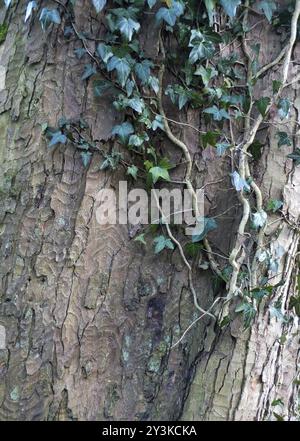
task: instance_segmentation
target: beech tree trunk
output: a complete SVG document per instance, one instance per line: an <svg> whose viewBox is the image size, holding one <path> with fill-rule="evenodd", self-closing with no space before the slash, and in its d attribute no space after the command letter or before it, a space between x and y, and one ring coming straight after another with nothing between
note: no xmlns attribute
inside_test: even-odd
<svg viewBox="0 0 300 441"><path fill-rule="evenodd" d="M1 9L1 22L9 25L6 37L0 46L0 243L1 279L0 304L0 420L266 420L275 418L274 412L288 419L296 419L298 410L297 384L299 359L299 337L298 318L283 322L270 315L269 303L280 299L283 312L288 314L289 299L296 291L296 262L299 234L293 226L299 219L300 189L300 170L286 156L294 150L294 145L277 148L276 122L258 134L264 145L262 157L253 164L253 175L262 188L265 202L270 198L283 199L286 221L274 222L266 233L274 252L281 246L284 250L274 284L283 281L272 298L262 304L252 327L244 332L241 316L237 314L228 327L221 328L210 318L201 319L175 348L170 348L197 316L188 286L188 275L178 252L155 255L133 240L135 232L130 225L100 226L95 219L96 197L101 188L117 188L119 179L127 179L123 171L100 171L101 157L95 153L89 166L84 168L78 151L70 144L49 149L42 132L43 122L56 127L59 117L87 120L92 139L104 142L108 151L113 141L107 141L112 128L120 118L108 99L94 99L91 83L80 80L87 59L77 60L73 50L81 45L76 38L65 38L62 24L43 33L37 17L24 24L26 1L15 2L8 11ZM227 160L214 157L209 148L203 155L198 147L198 133L184 126L173 128L187 142L196 164L194 180L200 186L225 179L206 187L207 212L212 216L230 209L218 222L218 229L209 235L214 250L227 255L233 243L241 213L235 190L231 187ZM202 308L208 308L217 296L226 294L211 271L199 268L194 282ZM273 59L281 48L280 37L265 23L255 29L261 43L261 64ZM75 18L79 29L85 29L101 37L101 25L88 0L78 0L75 5ZM294 144L299 141L300 97L298 87L288 87L284 92L294 104L287 125L294 135ZM148 16L144 25L143 49L148 53L157 51L157 34ZM176 115L170 106L167 113L199 126L204 124L198 111L191 110ZM164 141L164 147L178 163L181 155L170 142ZM267 75L261 82L261 95L271 88L272 76ZM294 49L294 61L300 56L300 43ZM274 406L273 400L282 399L283 406Z"/></svg>

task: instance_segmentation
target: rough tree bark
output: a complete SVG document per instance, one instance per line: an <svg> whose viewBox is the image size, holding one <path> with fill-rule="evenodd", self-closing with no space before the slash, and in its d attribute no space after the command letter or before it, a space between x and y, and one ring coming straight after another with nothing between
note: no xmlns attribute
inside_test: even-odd
<svg viewBox="0 0 300 441"><path fill-rule="evenodd" d="M239 315L226 329L221 329L209 317L199 321L177 348L169 349L197 315L187 285L187 273L178 253L155 256L132 240L134 232L130 226L100 226L95 219L95 197L102 187L115 187L124 176L122 170L114 173L99 171L100 157L95 153L88 169L83 167L79 154L72 145L48 149L41 130L43 122L55 126L62 114L69 118L84 118L89 125L92 139L106 141L118 117L108 100L94 100L91 85L80 79L86 61L75 58L74 48L81 46L77 39L65 39L62 26L55 26L43 34L37 19L24 25L25 0L16 2L8 12L1 9L1 22L8 22L8 32L0 47L0 143L1 161L0 196L1 285L0 298L0 420L177 420L260 420L273 418L272 400L281 398L284 404L283 416L293 420L297 412L297 372L299 335L297 318L286 324L271 317L266 304L262 305L253 326L245 332ZM211 151L199 156L198 135L190 129L174 127L185 140L198 164L194 177L199 186L225 178L224 182L207 186L207 209L212 216L235 206L220 219L220 228L209 235L214 249L227 254L234 239L240 212L234 189L231 188L226 160L211 157ZM261 186L265 200L284 198L286 217L294 224L298 221L300 172L286 156L295 146L277 147L276 127L259 132L264 145L263 156L254 165L254 175ZM298 244L298 231L286 222L273 225L268 232L274 251L279 243L285 250L275 282L280 281L284 273L284 284L277 290L275 298L282 298L282 311L287 311L289 298L295 291L295 262ZM216 295L222 295L211 272L199 269L195 283L201 306L208 308ZM279 38L266 23L257 30L262 46L262 63L272 59L280 49ZM76 22L101 36L101 25L87 0L79 0L75 6ZM288 87L285 92L294 103L288 124L298 141L298 126L300 122L300 96L297 88ZM144 42L144 51L157 51L156 34L148 17L149 24ZM197 111L178 116L199 126L203 124ZM175 162L179 162L180 154L171 144L165 142L165 147L173 156ZM260 82L262 92L269 88L270 79L268 75ZM300 54L300 43L293 52L296 61Z"/></svg>

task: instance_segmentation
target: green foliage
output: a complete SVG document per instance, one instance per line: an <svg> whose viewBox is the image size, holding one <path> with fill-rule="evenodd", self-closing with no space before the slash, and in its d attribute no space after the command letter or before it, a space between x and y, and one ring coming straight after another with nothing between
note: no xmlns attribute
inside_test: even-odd
<svg viewBox="0 0 300 441"><path fill-rule="evenodd" d="M217 224L215 220L216 219L206 217L202 217L204 218L199 219L197 224L196 225L194 232L192 236L192 242L194 243L202 241L206 236L209 232L214 230L217 228Z"/></svg>
<svg viewBox="0 0 300 441"><path fill-rule="evenodd" d="M272 211L274 213L279 210L283 206L283 202L280 200L276 200L272 199L268 201L267 208L266 206L267 211Z"/></svg>
<svg viewBox="0 0 300 441"><path fill-rule="evenodd" d="M258 9L262 10L264 13L268 21L271 22L274 13L277 9L277 7L276 2L275 2L271 0L261 0L258 5Z"/></svg>
<svg viewBox="0 0 300 441"><path fill-rule="evenodd" d="M170 238L168 238L162 235L159 235L161 236L157 236L154 240L155 248L155 254L157 254L161 252L162 250L167 249L174 250L175 247L173 243Z"/></svg>
<svg viewBox="0 0 300 441"><path fill-rule="evenodd" d="M105 6L107 2L107 0L92 0L92 2L94 6L97 13L99 13Z"/></svg>
<svg viewBox="0 0 300 441"><path fill-rule="evenodd" d="M220 109L215 105L211 107L203 110L203 112L212 116L215 121L221 121L224 119L230 120L230 117L227 111L223 109Z"/></svg>
<svg viewBox="0 0 300 441"><path fill-rule="evenodd" d="M250 302L246 301L243 301L235 310L235 312L239 312L242 313L244 322L244 327L245 329L249 328L253 321L257 312L255 307Z"/></svg>
<svg viewBox="0 0 300 441"><path fill-rule="evenodd" d="M5 41L8 29L8 25L5 23L4 23L0 25L0 44L4 41Z"/></svg>
<svg viewBox="0 0 300 441"><path fill-rule="evenodd" d="M300 150L298 147L294 152L286 156L289 158L293 160L296 166L298 166L300 163Z"/></svg>
<svg viewBox="0 0 300 441"><path fill-rule="evenodd" d="M181 16L182 15L184 11L184 7L182 3L178 1L173 0L172 2L172 6L167 8L163 7L158 10L156 14L156 19L158 23L162 22L163 21L172 27L175 25L177 18Z"/></svg>
<svg viewBox="0 0 300 441"><path fill-rule="evenodd" d="M252 214L252 224L255 229L257 229L261 228L266 224L267 220L267 213L263 210L257 212Z"/></svg>
<svg viewBox="0 0 300 441"><path fill-rule="evenodd" d="M290 138L286 132L280 131L278 133L277 131L278 143L278 147L281 147L285 145L290 146L292 145L291 139Z"/></svg>
<svg viewBox="0 0 300 441"><path fill-rule="evenodd" d="M263 97L259 99L258 98L255 103L261 115L264 117L266 113L267 109L270 104L270 98L268 97Z"/></svg>
<svg viewBox="0 0 300 441"><path fill-rule="evenodd" d="M149 174L151 178L151 182L154 184L159 180L161 179L167 181L171 180L170 179L169 173L167 169L159 166L154 166L156 167L151 167L149 170Z"/></svg>
<svg viewBox="0 0 300 441"><path fill-rule="evenodd" d="M237 7L241 4L241 0L220 0L220 3L224 9L227 15L232 18L235 17L235 16L237 12Z"/></svg>
<svg viewBox="0 0 300 441"><path fill-rule="evenodd" d="M120 152L114 150L110 153L112 154L105 154L104 157L105 158L101 165L100 166L100 170L115 170L119 164L123 156Z"/></svg>
<svg viewBox="0 0 300 441"><path fill-rule="evenodd" d="M40 18L39 18L43 31L47 30L51 24L60 24L61 20L59 12L57 9L53 9L43 8L40 15Z"/></svg>
<svg viewBox="0 0 300 441"><path fill-rule="evenodd" d="M278 105L278 112L279 116L281 119L285 119L289 114L290 108L290 101L287 99L282 98L282 99L279 100Z"/></svg>
<svg viewBox="0 0 300 441"><path fill-rule="evenodd" d="M112 135L114 135L118 136L119 139L122 144L127 144L129 137L133 132L134 134L134 129L131 123L127 122L125 122L123 123L115 126L112 131Z"/></svg>

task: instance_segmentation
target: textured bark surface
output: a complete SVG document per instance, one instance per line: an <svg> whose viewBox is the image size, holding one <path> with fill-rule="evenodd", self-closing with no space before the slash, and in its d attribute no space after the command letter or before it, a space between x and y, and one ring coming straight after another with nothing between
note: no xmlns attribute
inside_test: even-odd
<svg viewBox="0 0 300 441"><path fill-rule="evenodd" d="M0 340L0 420L149 420L266 419L272 416L272 399L283 399L285 417L293 419L297 402L295 379L297 370L299 337L297 320L286 325L272 317L264 304L250 332L243 332L241 318L237 318L223 331L207 318L199 322L180 345L170 351L170 347L197 316L187 284L187 274L178 252L155 257L132 240L136 232L130 225L103 227L96 222L96 195L102 187L116 188L124 175L121 170L115 173L99 171L101 157L95 154L88 169L83 168L79 153L70 145L48 149L40 126L44 123L55 126L62 115L77 119L82 117L89 123L91 139L106 141L113 126L119 118L108 100L94 100L91 84L80 80L86 59L77 60L73 50L81 45L76 39L66 40L61 27L55 27L43 35L37 19L28 26L24 24L25 1L19 1L8 13L9 32L0 47L0 239L1 243ZM270 197L280 199L283 192L288 217L295 222L299 215L299 187L300 173L286 157L293 147L276 147L275 130L263 131L265 146L263 157L255 167L255 177L261 182L266 200ZM281 260L279 273L286 271L285 283L275 296L282 297L284 311L294 290L293 266L298 244L298 234L284 222L271 246L281 244L286 251ZM211 152L199 156L198 135L189 128L179 133L188 144L198 165L196 179L198 186L221 179L228 166L222 159L211 158ZM226 171L224 183L207 186L207 209L212 216L238 203ZM234 237L240 211L239 207L233 207L220 222L220 227L210 238L214 248L227 254ZM195 282L201 306L208 307L219 293L213 274L199 269ZM94 35L101 35L101 27L87 0L76 2L75 10L78 27L92 30ZM279 43L265 26L261 31L265 61L278 53ZM143 44L146 52L157 50L155 33L150 23ZM289 91L296 100L290 118L300 123L300 102L295 89ZM196 125L202 124L197 113L189 111L186 119ZM180 154L174 147L164 142L174 161L179 162ZM265 90L270 81L266 79L261 87ZM5 13L2 9L0 17L3 22ZM300 53L297 46L295 57Z"/></svg>

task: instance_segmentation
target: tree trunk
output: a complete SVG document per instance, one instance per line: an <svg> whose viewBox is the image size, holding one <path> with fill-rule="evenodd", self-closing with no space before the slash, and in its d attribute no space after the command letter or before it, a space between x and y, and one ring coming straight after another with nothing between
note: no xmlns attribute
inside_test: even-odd
<svg viewBox="0 0 300 441"><path fill-rule="evenodd" d="M113 173L99 170L101 156L95 153L89 166L85 169L79 153L70 143L49 149L42 132L42 125L56 126L60 116L88 121L91 139L104 142L107 152L111 145L109 134L119 118L108 99L94 99L91 82L82 82L81 75L87 60L75 58L74 49L81 46L76 38L65 38L62 24L43 33L37 17L24 24L25 1L20 1L1 13L1 21L8 24L8 32L0 47L0 146L1 150L0 205L1 277L0 308L0 420L198 420L262 420L274 418L274 412L289 420L297 417L297 365L299 361L298 317L283 322L270 315L269 304L279 300L283 314L288 312L289 301L296 289L296 260L299 235L295 226L299 216L300 171L287 156L296 146L277 147L276 123L259 134L264 145L262 157L253 166L253 175L262 188L265 203L270 199L283 199L286 222L273 223L266 232L273 251L280 245L284 250L274 284L283 281L272 298L262 303L253 325L245 332L240 314L224 329L207 317L199 321L176 347L170 348L197 316L188 286L188 274L178 252L156 255L132 240L134 233L130 225L100 226L95 217L97 192L102 188L117 188L119 180L127 178L121 169ZM231 188L226 160L198 155L198 134L186 127L177 132L188 144L198 165L195 180L199 186L224 179L223 183L207 185L207 210L212 216L230 209L220 220L219 228L209 235L213 249L228 255L235 237L240 211L235 190ZM201 306L208 309L214 298L225 293L210 270L198 269L195 284ZM79 0L74 7L78 29L86 28L100 37L101 27L88 0ZM265 24L255 28L262 44L262 64L274 58L280 49L280 38ZM284 92L294 103L288 124L298 142L300 117L300 98L297 87L288 87ZM144 51L155 51L157 41L150 18L145 23ZM179 117L199 126L199 113L191 110ZM268 75L261 81L262 95L269 89L272 77ZM166 146L178 163L181 155L169 141ZM299 42L294 51L294 60L300 55ZM274 405L274 400L281 399L284 405Z"/></svg>

